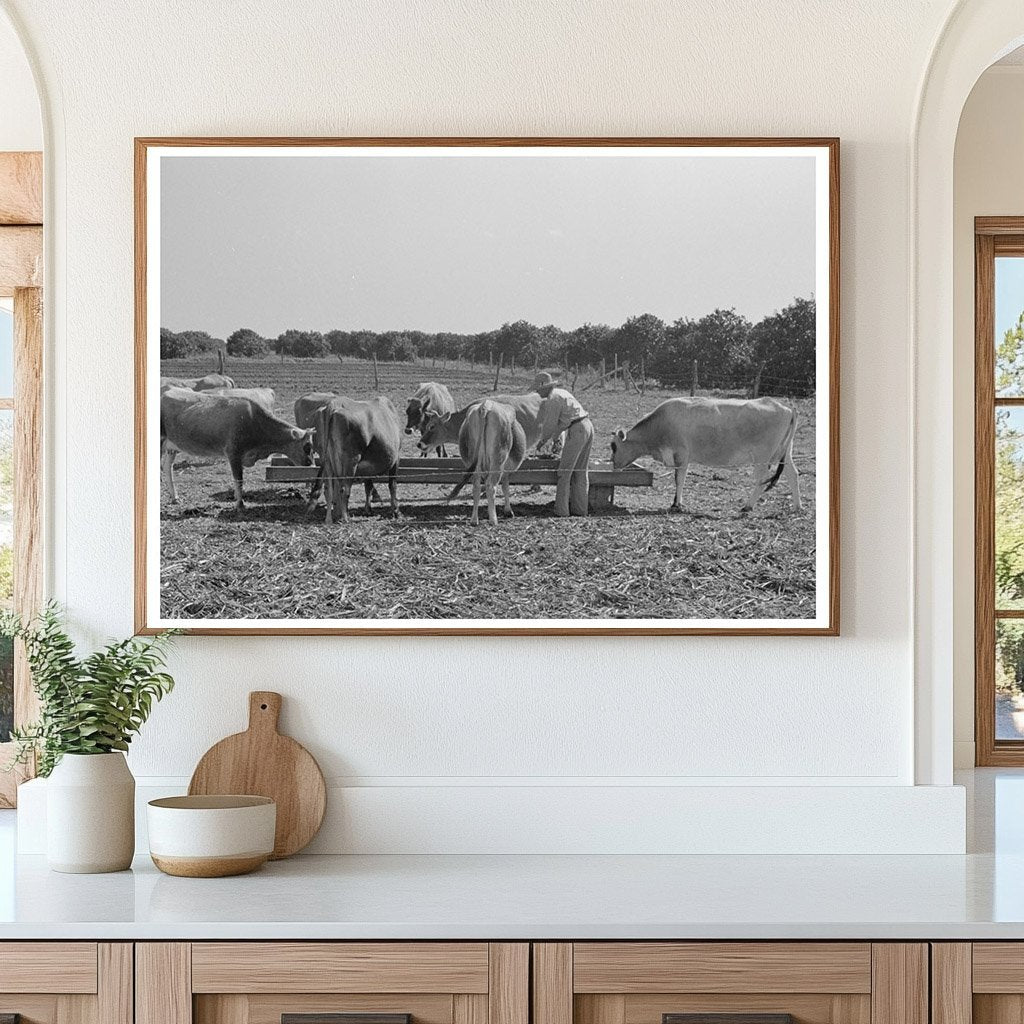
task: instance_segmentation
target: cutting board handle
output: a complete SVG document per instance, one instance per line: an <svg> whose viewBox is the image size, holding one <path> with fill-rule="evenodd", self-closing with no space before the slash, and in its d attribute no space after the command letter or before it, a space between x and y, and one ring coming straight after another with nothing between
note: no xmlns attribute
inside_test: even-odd
<svg viewBox="0 0 1024 1024"><path fill-rule="evenodd" d="M282 705L282 694L270 691L251 691L249 697L249 732L277 732L279 717Z"/></svg>

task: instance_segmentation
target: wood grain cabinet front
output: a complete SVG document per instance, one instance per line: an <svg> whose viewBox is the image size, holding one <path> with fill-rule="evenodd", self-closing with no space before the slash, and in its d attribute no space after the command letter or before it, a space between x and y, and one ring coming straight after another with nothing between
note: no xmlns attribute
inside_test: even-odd
<svg viewBox="0 0 1024 1024"><path fill-rule="evenodd" d="M358 943L260 942L214 942L206 943L140 943L136 949L136 1024L529 1024L529 944L523 943L447 942Z"/></svg>
<svg viewBox="0 0 1024 1024"><path fill-rule="evenodd" d="M1024 942L976 942L972 943L932 943L932 976L933 1024L1022 1024L1024 1020Z"/></svg>
<svg viewBox="0 0 1024 1024"><path fill-rule="evenodd" d="M928 946L923 943L652 942L540 943L533 946L533 1024L929 1024L929 979Z"/></svg>
<svg viewBox="0 0 1024 1024"><path fill-rule="evenodd" d="M7 1024L133 1024L132 969L133 947L130 943L57 942L0 942L0 1019Z"/></svg>

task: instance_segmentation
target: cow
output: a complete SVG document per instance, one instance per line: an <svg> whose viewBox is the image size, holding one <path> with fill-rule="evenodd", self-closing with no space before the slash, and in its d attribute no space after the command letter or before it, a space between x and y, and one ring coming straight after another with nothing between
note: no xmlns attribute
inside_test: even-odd
<svg viewBox="0 0 1024 1024"><path fill-rule="evenodd" d="M387 476L392 515L398 517L397 474L401 443L401 427L398 413L392 402L384 396L362 401L336 396L317 409L317 431L322 458L320 476L323 482L326 502L326 524L332 524L336 514L347 523L349 498L352 484L358 477ZM366 509L369 513L372 493L372 480L366 480Z"/></svg>
<svg viewBox="0 0 1024 1024"><path fill-rule="evenodd" d="M511 406L487 399L469 407L459 432L459 451L467 472L462 482L452 493L452 498L472 475L473 482L473 506L470 523L479 524L479 507L482 487L485 492L488 506L488 518L492 525L498 524L495 506L495 489L500 480L503 492L505 515L513 517L509 492L508 478L522 463L526 450L525 434Z"/></svg>
<svg viewBox="0 0 1024 1024"><path fill-rule="evenodd" d="M197 391L204 391L224 389L234 389L235 381L230 377L220 374L210 374L200 378L194 378L188 379L182 378L160 377L160 384L161 391L174 387Z"/></svg>
<svg viewBox="0 0 1024 1024"><path fill-rule="evenodd" d="M543 425L543 400L537 392L522 395L498 395L488 396L487 400L511 407L523 431L527 451L535 447L541 440ZM465 419L471 407L486 399L478 399L461 410L440 415L429 413L425 416L418 447L425 454L431 447L457 442Z"/></svg>
<svg viewBox="0 0 1024 1024"><path fill-rule="evenodd" d="M333 392L313 392L299 397L294 404L294 417L297 427L315 429L317 425L317 415L320 409L338 395ZM311 486L307 507L307 513L313 509L317 503L322 484L319 474ZM322 461L321 439L319 433L315 432L313 438L314 450L318 461ZM370 484L370 500L380 502L380 498L375 486Z"/></svg>
<svg viewBox="0 0 1024 1024"><path fill-rule="evenodd" d="M415 392L407 401L405 435L411 435L414 429L419 429L421 434L426 416L431 413L443 414L455 411L456 406L449 389L441 384L428 382L419 384ZM443 446L437 446L437 455L444 458L445 454ZM426 458L427 450L421 448L421 455Z"/></svg>
<svg viewBox="0 0 1024 1024"><path fill-rule="evenodd" d="M224 456L232 471L236 510L244 509L242 481L243 469L275 453L281 453L297 465L308 466L313 464L312 431L300 429L273 415L257 402L245 397L214 395L181 388L168 388L161 396L161 456L167 487L172 501L178 501L173 472L174 455L179 451L196 456L209 458Z"/></svg>
<svg viewBox="0 0 1024 1024"><path fill-rule="evenodd" d="M296 425L303 428L315 428L318 411L332 399L338 396L333 392L313 392L299 397L294 404L294 417ZM314 437L314 446L319 454L320 449L318 437Z"/></svg>
<svg viewBox="0 0 1024 1024"><path fill-rule="evenodd" d="M161 392L170 387L180 387L198 391L204 391L235 388L235 381L224 373L224 355L222 350L218 350L218 372L201 377L188 379L180 378L160 377Z"/></svg>
<svg viewBox="0 0 1024 1024"><path fill-rule="evenodd" d="M718 467L753 466L754 482L742 510L749 513L763 493L775 486L780 476L785 473L792 496L794 511L800 512L802 508L797 470L792 459L792 446L797 423L796 412L773 398L749 400L694 397L678 397L664 401L629 430L617 430L611 443L612 459L615 468L622 469L643 456L650 456L675 470L675 494L670 510L681 511L681 495L689 463Z"/></svg>
<svg viewBox="0 0 1024 1024"><path fill-rule="evenodd" d="M262 406L268 412L274 415L274 408L276 397L274 390L270 388L250 388L225 387L213 389L198 389L202 394L225 397L236 397L247 398Z"/></svg>

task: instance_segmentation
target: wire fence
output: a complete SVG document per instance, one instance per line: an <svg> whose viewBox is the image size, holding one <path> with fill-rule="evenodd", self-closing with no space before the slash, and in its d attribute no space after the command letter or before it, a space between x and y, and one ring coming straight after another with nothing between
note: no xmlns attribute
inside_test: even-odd
<svg viewBox="0 0 1024 1024"><path fill-rule="evenodd" d="M307 359L290 357L263 359L229 358L225 371L239 387L272 386L300 391L339 390L347 387L391 393L407 388L411 394L419 380L436 380L454 391L479 393L529 391L538 371L534 366L505 365L503 360L483 362L421 358L408 362L389 362L351 358ZM639 366L617 360L593 364L577 364L550 371L557 381L576 394L616 388L642 395L651 390L680 394L723 394L746 397L806 397L815 394L814 376L801 378L760 372L704 373L699 362L692 364L686 376L676 375L677 384L665 387L659 379L648 376L642 362ZM161 369L167 376L200 377L210 372L214 361L210 356L161 362Z"/></svg>

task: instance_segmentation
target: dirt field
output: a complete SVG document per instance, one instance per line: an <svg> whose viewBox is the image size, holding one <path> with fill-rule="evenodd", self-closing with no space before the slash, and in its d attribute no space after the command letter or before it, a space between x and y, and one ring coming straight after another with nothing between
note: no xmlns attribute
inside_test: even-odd
<svg viewBox="0 0 1024 1024"><path fill-rule="evenodd" d="M795 516L784 480L748 515L738 515L751 472L690 467L682 514L667 514L675 485L670 470L646 459L655 474L654 488L618 488L615 511L583 520L552 517L553 487L536 494L513 487L514 520L471 527L467 501L443 505L443 487L403 485L398 493L403 517L394 522L376 505L368 517L362 511L362 489L354 489L350 524L326 527L322 508L306 518L303 496L294 486L265 484L263 462L245 473L246 511L234 511L228 464L203 462L181 455L175 463L180 505L161 498L161 616L168 618L379 618L580 618L811 618L815 613L814 401L802 398L794 454L800 474L805 511ZM230 361L226 371L241 386L273 386L279 414L290 421L296 396L323 389L362 399L376 393L372 364L355 361ZM447 383L460 405L491 390L493 370L421 365L380 364L378 392L389 396L404 414L405 401L420 380ZM590 389L579 396L592 417L596 431L592 462L608 462L610 436L617 426L628 427L673 393L651 390L642 399L618 386ZM209 359L164 361L163 375L196 378L215 369ZM526 391L533 371L500 378L502 392ZM415 437L404 438L403 456L416 457Z"/></svg>

